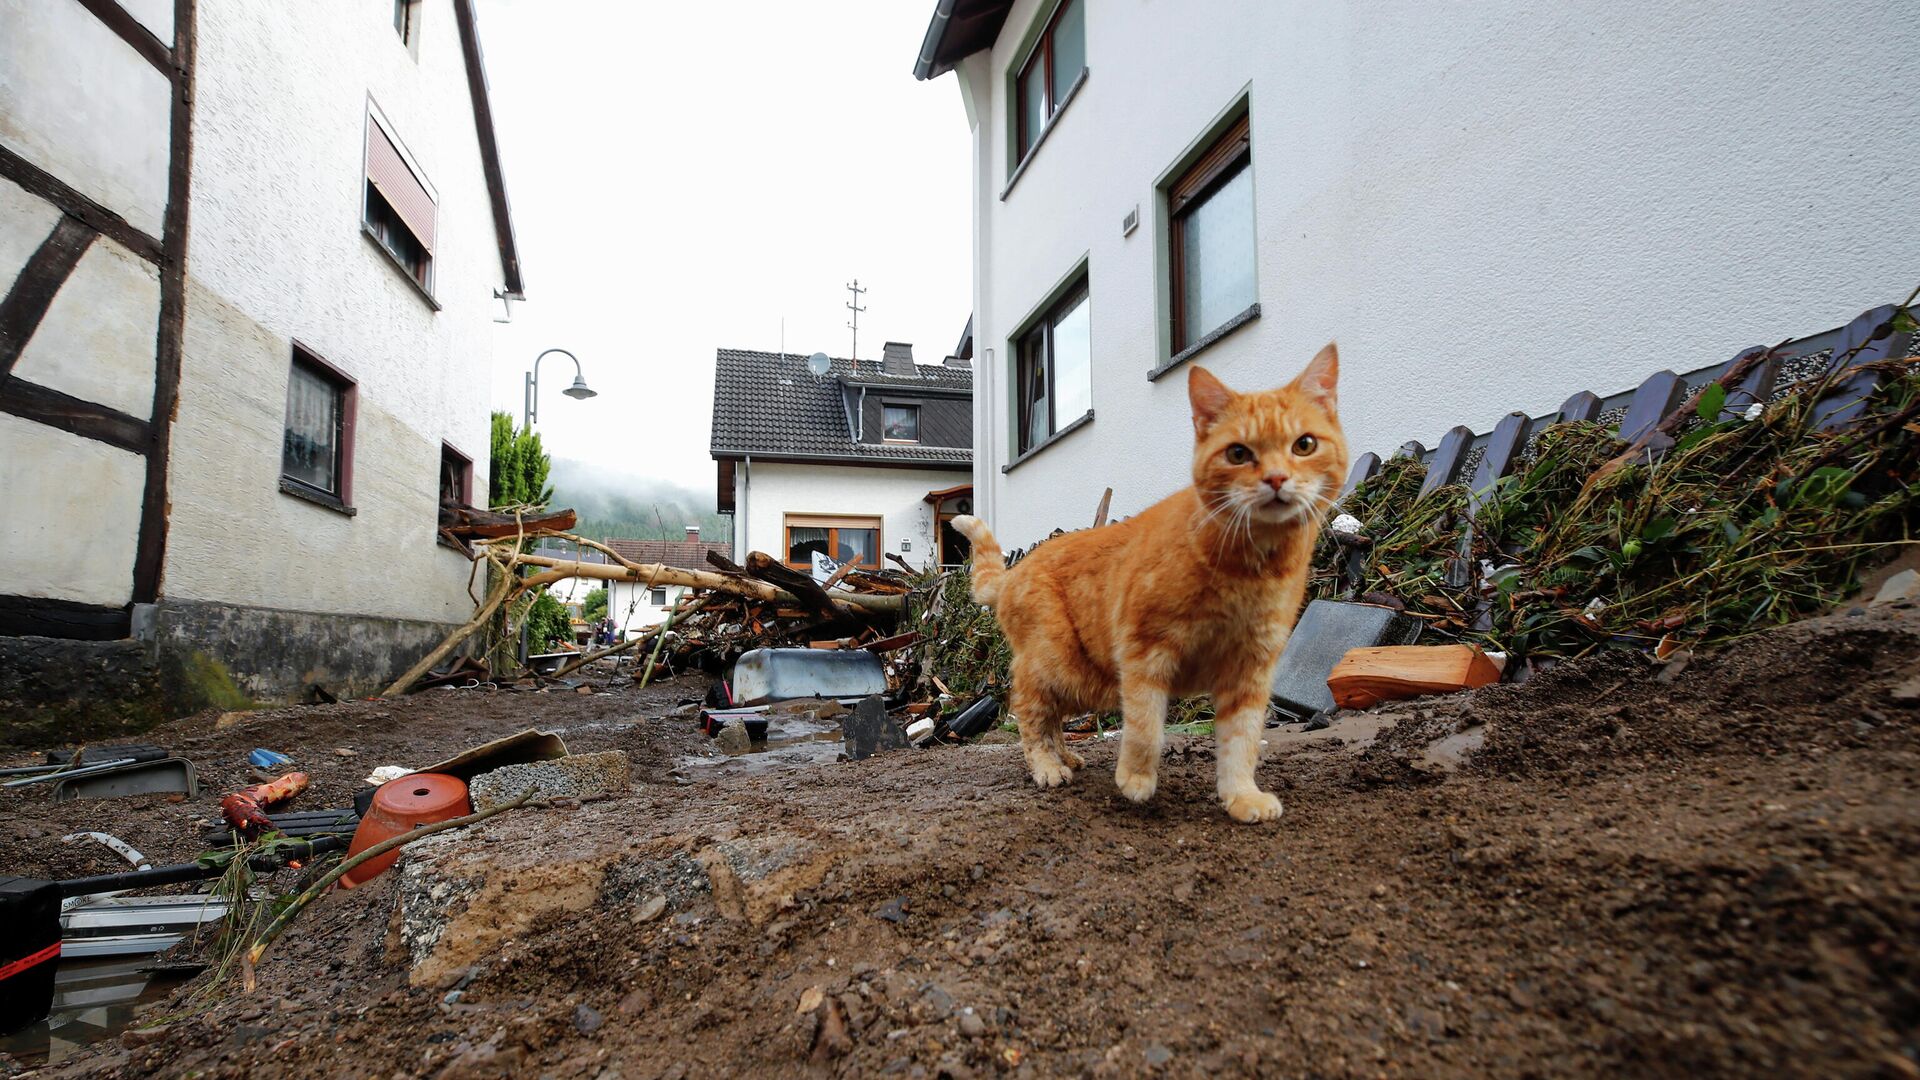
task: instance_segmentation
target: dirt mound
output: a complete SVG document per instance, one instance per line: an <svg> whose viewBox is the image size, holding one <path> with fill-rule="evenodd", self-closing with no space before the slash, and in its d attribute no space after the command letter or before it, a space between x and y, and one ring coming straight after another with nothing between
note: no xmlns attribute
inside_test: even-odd
<svg viewBox="0 0 1920 1080"><path fill-rule="evenodd" d="M1893 693L1920 661L1920 613L1833 618L1758 636L1660 683L1657 668L1616 658L1577 662L1525 685L1397 706L1398 725L1365 746L1363 718L1344 715L1313 741L1279 739L1260 776L1287 801L1287 817L1270 829L1233 824L1214 801L1210 742L1171 738L1156 801L1136 808L1114 792L1110 740L1082 743L1089 765L1066 789L1034 791L1012 746L953 748L782 770L704 769L687 785L668 766L687 721L609 722L604 742L635 755L640 782L629 797L565 809L512 812L416 868L420 909L399 917L400 874L321 902L260 968L260 989L51 1070L50 1075L383 1076L1053 1075L1478 1076L1915 1075L1920 1054L1920 769L1914 704ZM596 883L584 910L570 891L495 947L448 952L461 966L413 980L399 925L416 917L490 926L514 891L465 887L496 873L544 890ZM1436 764L1435 740L1477 732L1482 746Z"/></svg>

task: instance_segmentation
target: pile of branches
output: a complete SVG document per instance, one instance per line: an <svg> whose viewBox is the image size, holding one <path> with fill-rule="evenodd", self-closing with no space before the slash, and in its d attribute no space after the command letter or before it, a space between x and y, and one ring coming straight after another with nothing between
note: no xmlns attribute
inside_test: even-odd
<svg viewBox="0 0 1920 1080"><path fill-rule="evenodd" d="M864 571L846 563L821 583L762 552L752 552L743 567L711 551L706 556L717 573L738 583L761 583L781 591L782 597L769 597L749 591L709 591L690 598L680 609L688 616L678 621L670 654L675 662L716 673L726 670L743 652L765 647L884 648L891 642L910 587L909 576L893 571Z"/></svg>
<svg viewBox="0 0 1920 1080"><path fill-rule="evenodd" d="M1830 608L1857 590L1862 573L1914 539L1920 514L1920 376L1911 363L1888 362L1863 420L1850 430L1822 431L1815 426L1815 404L1829 388L1825 379L1807 380L1751 418L1723 419L1724 391L1707 386L1662 427L1673 444L1664 452L1624 444L1616 431L1591 421L1561 424L1542 430L1512 474L1476 496L1460 484L1417 498L1425 467L1413 459L1392 460L1342 502L1340 510L1357 518L1368 544L1360 551L1328 534L1318 546L1310 595L1385 603L1426 621L1431 632L1523 657L1564 659L1613 645L1669 650L1726 641Z"/></svg>

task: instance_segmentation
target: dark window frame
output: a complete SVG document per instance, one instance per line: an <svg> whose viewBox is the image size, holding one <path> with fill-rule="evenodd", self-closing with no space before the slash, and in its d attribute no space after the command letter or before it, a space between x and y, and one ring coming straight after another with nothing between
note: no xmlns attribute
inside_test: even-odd
<svg viewBox="0 0 1920 1080"><path fill-rule="evenodd" d="M455 497L459 506L472 507L473 475L473 463L471 458L460 451L450 443L443 441L441 446L440 467L440 480L437 493L441 496L441 504L445 505L445 483L450 465L454 466L457 491Z"/></svg>
<svg viewBox="0 0 1920 1080"><path fill-rule="evenodd" d="M793 548L791 532L795 527L827 530L829 551L837 552L840 548L838 534L841 528L873 532L875 537L873 562L855 562L856 568L881 569L885 551L884 520L880 515L797 513L787 513L783 519L783 552L790 556ZM811 571L811 562L796 562L786 558L786 565L794 570ZM868 522L872 523L870 527L864 524L840 524L844 522Z"/></svg>
<svg viewBox="0 0 1920 1080"><path fill-rule="evenodd" d="M394 19L394 28L401 42L409 46L413 45L418 13L419 0L395 0Z"/></svg>
<svg viewBox="0 0 1920 1080"><path fill-rule="evenodd" d="M283 414L283 457L278 487L285 493L352 514L353 470L357 413L357 380L327 360L316 351L296 339L292 342L289 366L289 382L294 368L302 367L332 385L336 394L334 423L336 446L334 490L323 489L287 474L285 470L284 447L286 419Z"/></svg>
<svg viewBox="0 0 1920 1080"><path fill-rule="evenodd" d="M1250 113L1243 113L1215 138L1193 163L1166 187L1168 231L1169 296L1171 354L1178 355L1219 328L1212 327L1199 331L1189 339L1186 332L1184 239L1187 220L1229 181L1251 168Z"/></svg>
<svg viewBox="0 0 1920 1080"><path fill-rule="evenodd" d="M437 261L429 241L422 238L375 182L372 144L375 131L393 151L409 180L433 208L433 220L427 231L439 231L439 199L399 137L388 125L370 96L365 121L367 133L363 141L361 231L435 312L442 308L435 295Z"/></svg>
<svg viewBox="0 0 1920 1080"><path fill-rule="evenodd" d="M1052 303L1032 320L1027 328L1015 339L1014 366L1016 405L1016 457L1027 454L1092 413L1091 407L1080 416L1062 419L1058 414L1057 368L1053 339L1054 329L1064 316L1085 302L1090 302L1090 278L1084 273L1066 287ZM1047 434L1036 439L1032 437L1033 402L1029 396L1033 363L1031 356L1033 343L1039 345L1043 353L1045 400L1048 412Z"/></svg>
<svg viewBox="0 0 1920 1080"><path fill-rule="evenodd" d="M1036 150L1044 133L1048 129L1077 84L1078 73L1066 92L1056 95L1055 48L1055 33L1063 15L1075 4L1086 0L1061 0L1054 8L1028 53L1015 68L1013 102L1015 117L1015 170ZM1042 89L1045 100L1037 131L1028 132L1027 80L1035 63L1043 64ZM1081 52L1085 54L1084 21ZM1082 73L1087 69L1083 62Z"/></svg>
<svg viewBox="0 0 1920 1080"><path fill-rule="evenodd" d="M881 417L880 432L882 442L897 445L917 445L922 442L920 422L921 406L918 402L895 401L883 401L881 405ZM897 438L888 436L887 409L902 409L911 412L914 437L909 439Z"/></svg>

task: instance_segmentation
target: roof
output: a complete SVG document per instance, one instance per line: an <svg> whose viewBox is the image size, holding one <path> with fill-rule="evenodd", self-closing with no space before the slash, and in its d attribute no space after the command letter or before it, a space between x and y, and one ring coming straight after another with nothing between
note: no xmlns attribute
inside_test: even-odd
<svg viewBox="0 0 1920 1080"><path fill-rule="evenodd" d="M842 386L869 386L908 389L939 395L972 395L972 368L917 364L915 377L886 374L878 364L834 358L827 374L818 378L808 371L806 354L719 349L716 356L711 451L715 457L739 457L750 454L778 458L831 461L850 464L950 466L971 467L971 448L856 442L850 429Z"/></svg>
<svg viewBox="0 0 1920 1080"><path fill-rule="evenodd" d="M524 284L504 181L483 58L478 35L473 0L455 0L453 5L466 69L468 86L476 127L483 171L487 185L506 296L524 300Z"/></svg>
<svg viewBox="0 0 1920 1080"><path fill-rule="evenodd" d="M965 57L993 45L1013 5L1011 0L938 0L914 67L915 78L922 80L931 79L952 69Z"/></svg>
<svg viewBox="0 0 1920 1080"><path fill-rule="evenodd" d="M631 562L647 564L657 563L682 569L697 570L709 570L713 568L705 556L710 550L730 560L732 555L732 544L725 542L620 539L609 538L603 542L623 558Z"/></svg>

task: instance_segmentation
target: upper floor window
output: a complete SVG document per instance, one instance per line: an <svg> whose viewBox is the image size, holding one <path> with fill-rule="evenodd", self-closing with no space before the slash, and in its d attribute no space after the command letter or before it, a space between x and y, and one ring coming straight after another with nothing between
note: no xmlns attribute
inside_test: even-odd
<svg viewBox="0 0 1920 1080"><path fill-rule="evenodd" d="M393 22L395 30L401 41L411 47L415 41L420 0L394 0Z"/></svg>
<svg viewBox="0 0 1920 1080"><path fill-rule="evenodd" d="M433 251L436 239L437 205L434 197L379 122L368 115L363 226L380 247L423 290L431 295L433 279Z"/></svg>
<svg viewBox="0 0 1920 1080"><path fill-rule="evenodd" d="M283 438L282 489L343 510L350 501L354 381L296 342L291 360Z"/></svg>
<svg viewBox="0 0 1920 1080"><path fill-rule="evenodd" d="M885 404L883 408L883 440L890 442L901 442L914 443L919 441L919 407L910 405Z"/></svg>
<svg viewBox="0 0 1920 1080"><path fill-rule="evenodd" d="M1018 452L1027 452L1091 411L1090 372L1090 292L1084 278L1042 316L1018 339L1016 354L1018 401Z"/></svg>
<svg viewBox="0 0 1920 1080"><path fill-rule="evenodd" d="M1086 67L1084 0L1062 0L1023 63L1015 80L1015 110L1018 159L1024 161Z"/></svg>
<svg viewBox="0 0 1920 1080"><path fill-rule="evenodd" d="M1250 310L1255 302L1255 238L1249 119L1243 115L1167 188L1171 282L1172 348L1176 355Z"/></svg>

